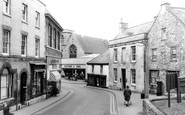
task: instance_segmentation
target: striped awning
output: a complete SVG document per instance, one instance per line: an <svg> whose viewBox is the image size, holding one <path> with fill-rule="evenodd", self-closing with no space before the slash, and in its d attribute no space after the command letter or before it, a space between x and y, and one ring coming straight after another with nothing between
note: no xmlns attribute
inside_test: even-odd
<svg viewBox="0 0 185 115"><path fill-rule="evenodd" d="M54 72L50 72L50 77L48 81L56 81L56 82L60 80L61 78L61 74L57 71L52 71Z"/></svg>

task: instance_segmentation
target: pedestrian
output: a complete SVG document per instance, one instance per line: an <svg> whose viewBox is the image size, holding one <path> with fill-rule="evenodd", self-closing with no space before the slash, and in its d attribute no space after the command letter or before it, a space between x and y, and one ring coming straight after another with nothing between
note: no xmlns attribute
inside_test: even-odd
<svg viewBox="0 0 185 115"><path fill-rule="evenodd" d="M132 93L130 89L129 90L129 86L126 86L126 88L123 94L125 99L125 102L123 102L127 105L125 106L129 106L130 103L131 105L130 98Z"/></svg>

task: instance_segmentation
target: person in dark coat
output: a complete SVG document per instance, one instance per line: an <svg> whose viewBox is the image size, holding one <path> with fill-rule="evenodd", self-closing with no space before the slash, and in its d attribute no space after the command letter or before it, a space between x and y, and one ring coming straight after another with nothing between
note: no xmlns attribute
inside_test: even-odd
<svg viewBox="0 0 185 115"><path fill-rule="evenodd" d="M55 86L53 86L52 90L52 94L53 96L57 96L57 95L59 92L58 88Z"/></svg>
<svg viewBox="0 0 185 115"><path fill-rule="evenodd" d="M130 101L130 98L132 93L130 89L129 90L129 86L126 86L126 88L123 94L124 94L124 97L126 102L126 106L128 106Z"/></svg>

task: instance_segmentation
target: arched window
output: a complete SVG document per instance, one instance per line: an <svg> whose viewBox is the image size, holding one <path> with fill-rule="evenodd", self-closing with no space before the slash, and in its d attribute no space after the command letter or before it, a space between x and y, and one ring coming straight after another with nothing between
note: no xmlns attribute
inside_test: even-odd
<svg viewBox="0 0 185 115"><path fill-rule="evenodd" d="M77 56L77 49L75 45L71 45L69 48L69 57L72 58L76 58Z"/></svg>

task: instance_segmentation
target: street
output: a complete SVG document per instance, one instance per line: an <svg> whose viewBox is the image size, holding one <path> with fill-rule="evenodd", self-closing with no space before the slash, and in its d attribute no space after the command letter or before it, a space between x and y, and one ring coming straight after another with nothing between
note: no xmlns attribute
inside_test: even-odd
<svg viewBox="0 0 185 115"><path fill-rule="evenodd" d="M111 98L109 93L104 91L85 87L85 84L78 84L62 83L62 85L63 89L72 90L73 92L73 94L68 98L42 114L45 115L109 115L111 114L110 109L110 98Z"/></svg>

